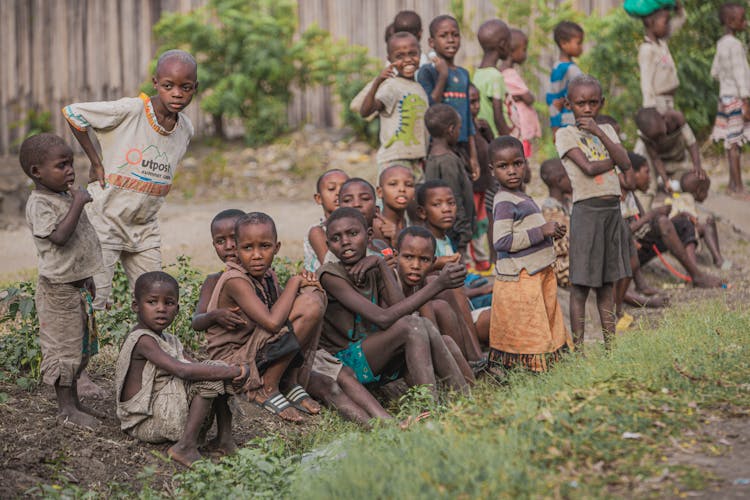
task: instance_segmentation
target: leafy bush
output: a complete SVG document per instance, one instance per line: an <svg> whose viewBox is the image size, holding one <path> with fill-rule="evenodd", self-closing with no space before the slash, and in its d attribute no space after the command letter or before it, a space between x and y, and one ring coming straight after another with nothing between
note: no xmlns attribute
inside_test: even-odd
<svg viewBox="0 0 750 500"><path fill-rule="evenodd" d="M35 285L28 281L19 283L5 290L5 295L0 302L0 306L6 310L5 314L0 318L0 324L6 324L11 332L7 334L0 334L0 369L12 378L16 379L19 386L26 388L31 388L40 377L41 352L39 342L39 327L36 312L34 297Z"/></svg>

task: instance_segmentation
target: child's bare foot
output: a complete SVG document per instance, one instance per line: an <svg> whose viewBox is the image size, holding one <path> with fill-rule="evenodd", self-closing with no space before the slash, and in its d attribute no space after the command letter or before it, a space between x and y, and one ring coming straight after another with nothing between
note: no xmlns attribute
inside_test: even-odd
<svg viewBox="0 0 750 500"><path fill-rule="evenodd" d="M84 397L91 397L101 399L109 397L109 393L92 381L87 372L83 371L77 381L76 387L78 395Z"/></svg>
<svg viewBox="0 0 750 500"><path fill-rule="evenodd" d="M302 413L292 406L289 401L278 391L266 396L265 390L261 389L258 392L253 403L266 410L274 414L284 420L294 423L302 423L305 419Z"/></svg>
<svg viewBox="0 0 750 500"><path fill-rule="evenodd" d="M97 418L74 407L68 407L60 410L58 417L65 422L69 422L82 427L93 429L97 427L100 422Z"/></svg>
<svg viewBox="0 0 750 500"><path fill-rule="evenodd" d="M636 287L636 291L643 295L648 296L658 295L658 290L650 286L646 285L647 286L640 287Z"/></svg>
<svg viewBox="0 0 750 500"><path fill-rule="evenodd" d="M101 419L106 418L106 415L85 405L78 401L76 404L77 409L85 413Z"/></svg>
<svg viewBox="0 0 750 500"><path fill-rule="evenodd" d="M628 291L625 296L625 302L630 305L636 307L659 308L666 307L669 303L669 298L658 294L654 295L648 296L634 292Z"/></svg>
<svg viewBox="0 0 750 500"><path fill-rule="evenodd" d="M431 411L426 411L416 416L408 416L406 419L399 422L399 427L401 430L405 430L409 428L415 424L431 417Z"/></svg>
<svg viewBox="0 0 750 500"><path fill-rule="evenodd" d="M731 197L739 200L746 201L750 201L750 194L742 187L739 188L731 188L727 189L726 193Z"/></svg>
<svg viewBox="0 0 750 500"><path fill-rule="evenodd" d="M692 282L694 287L703 288L716 288L721 287L723 283L721 279L717 277L701 272L692 277L693 278Z"/></svg>
<svg viewBox="0 0 750 500"><path fill-rule="evenodd" d="M236 445L233 440L221 440L217 437L206 443L206 448L208 451L220 454L224 456L233 455L238 449Z"/></svg>
<svg viewBox="0 0 750 500"><path fill-rule="evenodd" d="M178 442L167 450L167 455L173 460L189 468L194 463L202 458L201 454L198 452L197 448L190 448L184 447Z"/></svg>

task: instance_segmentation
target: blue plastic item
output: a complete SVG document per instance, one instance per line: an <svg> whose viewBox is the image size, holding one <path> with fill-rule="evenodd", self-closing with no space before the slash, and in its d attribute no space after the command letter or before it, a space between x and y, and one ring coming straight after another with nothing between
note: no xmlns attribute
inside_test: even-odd
<svg viewBox="0 0 750 500"><path fill-rule="evenodd" d="M645 17L662 8L675 8L676 4L675 0L625 0L623 8L626 12L632 16L641 17Z"/></svg>

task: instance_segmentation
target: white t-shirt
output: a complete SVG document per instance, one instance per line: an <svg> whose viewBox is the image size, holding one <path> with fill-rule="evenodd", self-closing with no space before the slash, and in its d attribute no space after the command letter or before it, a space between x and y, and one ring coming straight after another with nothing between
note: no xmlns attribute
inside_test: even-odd
<svg viewBox="0 0 750 500"><path fill-rule="evenodd" d="M92 127L102 148L103 165L108 186L102 190L98 183L92 183L88 188L94 201L87 205L87 212L104 248L137 252L160 247L160 236L157 213L171 187L177 166L185 153L189 142L194 132L193 127L186 115L179 113L177 122L172 130L168 131L158 124L149 96L142 94L137 98L124 98L116 101L79 103L69 105L63 108L63 114L71 125L82 132Z"/></svg>
<svg viewBox="0 0 750 500"><path fill-rule="evenodd" d="M424 121L424 115L428 107L428 99L423 87L415 81L400 77L388 78L381 83L374 97L384 105L384 109L380 113L380 140L381 146L376 155L377 162L382 163L397 160L417 159L426 157L427 141L427 133Z"/></svg>

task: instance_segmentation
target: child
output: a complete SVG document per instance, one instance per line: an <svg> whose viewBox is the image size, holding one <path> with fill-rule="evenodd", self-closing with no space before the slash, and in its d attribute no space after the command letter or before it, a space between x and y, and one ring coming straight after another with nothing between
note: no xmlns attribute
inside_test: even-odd
<svg viewBox="0 0 750 500"><path fill-rule="evenodd" d="M550 125L555 138L557 129L576 124L571 110L565 107L569 83L575 77L582 74L581 70L572 59L582 54L583 49L582 45L585 31L577 24L569 21L562 21L555 26L553 34L554 40L560 50L560 55L559 59L552 68L550 79L550 90L546 95L546 102L549 107L550 119Z"/></svg>
<svg viewBox="0 0 750 500"><path fill-rule="evenodd" d="M645 38L639 47L638 60L640 74L641 88L644 108L655 107L661 113L674 108L674 94L679 86L679 81L675 64L666 41L669 36L679 30L686 20L685 12L681 4L678 0L676 4L676 14L672 17L671 8L661 8L642 18L645 30Z"/></svg>
<svg viewBox="0 0 750 500"><path fill-rule="evenodd" d="M421 43L422 34L423 34L421 17L414 11L410 10L401 10L394 18L392 25L393 25L394 33L401 32L405 32L410 33L416 37L418 43ZM430 64L430 60L424 52L420 51L420 60L419 67Z"/></svg>
<svg viewBox="0 0 750 500"><path fill-rule="evenodd" d="M323 173L316 182L316 193L314 197L317 204L322 206L324 214L319 223L312 225L303 241L304 267L307 271L314 272L318 269L328 253L325 237L325 221L332 211L338 207L340 187L350 178L345 172L339 169L332 169Z"/></svg>
<svg viewBox="0 0 750 500"><path fill-rule="evenodd" d="M462 258L466 255L467 247L472 238L474 214L473 189L471 182L467 175L461 158L455 154L452 148L458 139L461 126L461 117L452 107L445 104L435 104L429 108L425 116L425 122L432 139L432 144L425 168L425 180L441 179L446 182L453 191L457 206L457 210L453 227L449 230L449 234Z"/></svg>
<svg viewBox="0 0 750 500"><path fill-rule="evenodd" d="M353 208L357 209L365 218L367 225L369 238L367 248L367 255L376 256L381 256L381 252L388 248L388 244L381 239L374 238L372 234L372 230L375 219L378 214L378 209L376 203L376 190L369 182L361 178L351 178L342 185L339 194L339 206ZM386 251L387 255L386 260L390 265L395 266L395 260L392 254ZM325 261L336 262L335 255L331 258Z"/></svg>
<svg viewBox="0 0 750 500"><path fill-rule="evenodd" d="M548 197L543 201L541 209L544 219L548 222L555 222L566 228L566 235L553 240L553 246L556 256L554 267L558 287L566 288L570 285L569 272L569 257L570 235L567 231L570 225L570 216L572 205L571 200L572 188L561 159L547 159L540 165L540 177L548 189Z"/></svg>
<svg viewBox="0 0 750 500"><path fill-rule="evenodd" d="M630 276L628 232L621 215L619 201L621 192L615 164L623 171L630 169L628 155L611 125L598 125L595 120L603 103L602 91L598 80L588 75L580 75L569 82L567 103L575 118L575 125L557 130L555 144L571 183L573 200L570 233L570 268L571 294L570 307L571 327L576 346L582 346L585 326L585 302L591 288L595 290L606 346L610 346L615 330L613 286L619 279Z"/></svg>
<svg viewBox="0 0 750 500"><path fill-rule="evenodd" d="M152 81L157 92L152 98L142 94L137 98L125 98L111 102L75 103L62 109L73 133L91 162L90 179L93 202L88 211L101 243L104 266L94 277L97 293L94 309L104 309L110 300L115 263L121 261L131 287L137 277L144 272L161 270L160 234L157 215L171 186L175 172L193 134L192 124L183 111L190 103L198 87L196 62L190 54L179 50L170 50L160 56ZM88 133L89 129L94 129L102 149L101 161Z"/></svg>
<svg viewBox="0 0 750 500"><path fill-rule="evenodd" d="M541 128L537 114L532 106L535 98L514 66L523 64L527 58L528 38L521 30L511 28L510 51L510 56L504 59L500 67L506 87L507 93L505 104L508 114L511 128L509 135L519 138L524 146L524 154L528 158L532 155L531 141L541 136Z"/></svg>
<svg viewBox="0 0 750 500"><path fill-rule="evenodd" d="M488 221L488 216L485 206L485 200L487 189L491 187L494 182L488 163L488 146L494 137L488 122L478 117L480 109L480 97L478 89L472 84L470 88L470 108L476 131L475 140L480 168L480 176L473 182L474 208L476 216L476 224L471 243L472 255L477 271L488 271L491 267L487 241Z"/></svg>
<svg viewBox="0 0 750 500"><path fill-rule="evenodd" d="M237 263L226 261L227 270L221 274L212 293L207 309L208 313L218 308L236 308L244 323L230 329L219 324L212 325L207 332L207 350L211 359L232 363L249 363L250 374L241 391L252 402L287 421L298 422L303 420L302 412L313 414L319 412L319 407L301 387L307 382L298 370L303 361L311 366L317 343L325 301L316 293L317 281L313 275L305 271L289 279L285 289L281 291L271 264L280 247L274 222L267 214L255 212L239 217L235 226ZM285 397L279 389L283 377L287 388Z"/></svg>
<svg viewBox="0 0 750 500"><path fill-rule="evenodd" d="M39 342L42 354L41 371L43 382L54 386L60 417L77 425L94 428L99 422L78 400L77 382L91 355L96 354L98 345L91 302L96 292L92 277L102 266L101 248L95 231L83 208L93 199L84 188L74 188L73 151L59 136L44 133L32 136L23 142L20 149L19 160L24 173L33 180L35 187L26 203L26 219L31 231L37 252L39 276L36 291L35 300L39 324Z"/></svg>
<svg viewBox="0 0 750 500"><path fill-rule="evenodd" d="M416 37L409 33L401 32L393 34L388 43L388 56L390 63L374 81L361 106L360 113L365 118L377 110L380 118L380 147L376 156L379 174L389 165L400 165L409 167L418 182L423 178L423 164L427 146L427 137L423 121L424 113L428 105L427 97L421 85L413 80L419 65L420 49Z"/></svg>
<svg viewBox="0 0 750 500"><path fill-rule="evenodd" d="M406 214L408 206L414 202L415 196L415 178L412 170L404 166L398 165L391 165L381 172L379 179L379 184L377 188L377 196L383 200L383 211L374 218L372 228L374 237L385 241L389 247L394 248L397 236L407 226Z"/></svg>
<svg viewBox="0 0 750 500"><path fill-rule="evenodd" d="M212 426L214 413L217 421L217 436L209 445L224 454L230 454L237 450L231 434L232 415L227 403L227 393L235 391L232 385L241 386L249 374L247 365L230 365L214 362L198 363L188 355L177 337L165 332L172 323L179 310L179 286L176 279L161 271L144 273L135 281L133 307L139 321L126 338L119 352L115 375L117 417L120 421L122 430L136 439L151 443L177 441L166 452L172 459L188 467L202 458L198 450L199 440Z"/></svg>
<svg viewBox="0 0 750 500"><path fill-rule="evenodd" d="M565 327L561 310L557 302L557 286L553 266L555 255L552 239L564 237L567 228L555 222L546 222L534 200L520 190L527 165L522 143L516 138L505 136L495 139L490 145L490 165L502 188L495 196L493 212L495 249L498 257L495 268L497 274L494 286L490 327L490 361L510 368L519 365L536 372L547 371L550 362L557 360L562 352L573 347L570 334Z"/></svg>
<svg viewBox="0 0 750 500"><path fill-rule="evenodd" d="M477 33L478 40L484 54L479 67L474 74L473 81L480 93L480 106L479 117L488 122L494 137L498 135L507 135L510 131L510 127L506 123L503 110L506 93L506 87L502 73L497 68L498 61L507 58L510 50L510 30L504 22L498 19L491 19L482 24Z"/></svg>
<svg viewBox="0 0 750 500"><path fill-rule="evenodd" d="M382 258L366 259L368 232L366 221L359 211L343 206L332 213L328 220L327 233L329 247L340 262L324 264L318 271L321 283L329 295L329 302L326 310L321 345L352 369L361 383L368 384L396 378L405 363L410 385L426 385L436 400L437 394L437 378L445 379L451 388L463 391L467 390L467 384L439 333L430 322L410 315L440 291L460 286L466 273L462 266L447 266L435 281L410 297L404 298L399 288L394 274Z"/></svg>
<svg viewBox="0 0 750 500"><path fill-rule="evenodd" d="M455 18L447 15L442 15L433 19L429 27L430 35L429 44L436 54L431 65L424 66L419 73L419 82L424 88L428 96L430 105L437 103L444 103L452 107L458 114L460 118L458 124L457 137L454 143L462 154L468 159L467 163L473 180L479 176L479 166L474 139L475 132L469 109L469 87L470 79L468 71L464 68L455 65L454 58L460 47L461 37L458 23Z"/></svg>
<svg viewBox="0 0 750 500"><path fill-rule="evenodd" d="M729 182L728 189L729 194L748 199L741 177L741 148L743 144L750 141L750 66L748 65L746 48L736 35L745 32L747 25L745 7L738 3L725 3L720 7L719 16L724 29L724 34L717 43L717 50L711 68L711 76L720 82L719 101L716 120L712 135L714 141L723 141L729 165Z"/></svg>

